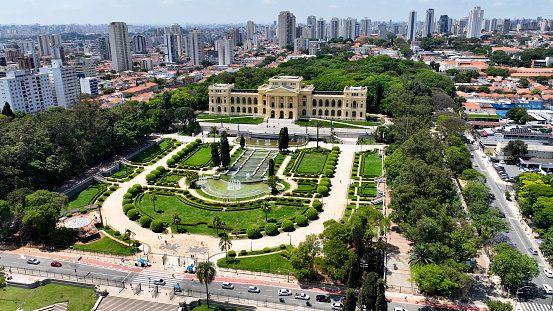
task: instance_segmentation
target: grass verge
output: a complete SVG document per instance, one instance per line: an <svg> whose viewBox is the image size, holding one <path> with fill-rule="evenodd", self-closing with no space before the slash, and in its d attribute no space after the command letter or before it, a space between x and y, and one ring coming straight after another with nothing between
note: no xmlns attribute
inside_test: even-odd
<svg viewBox="0 0 553 311"><path fill-rule="evenodd" d="M12 287L7 287L4 291L0 291L0 310L16 310L21 303L26 302L23 306L24 310L42 308L57 303L69 302L67 311L72 311L91 310L97 299L94 290L92 289L54 284L49 284L33 289L27 289Z"/></svg>

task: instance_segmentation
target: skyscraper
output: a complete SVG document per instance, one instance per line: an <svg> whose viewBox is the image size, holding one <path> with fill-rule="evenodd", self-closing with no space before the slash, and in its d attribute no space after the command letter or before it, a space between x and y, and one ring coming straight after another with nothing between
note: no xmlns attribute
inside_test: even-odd
<svg viewBox="0 0 553 311"><path fill-rule="evenodd" d="M128 29L126 23L122 22L112 22L108 25L109 41L110 46L112 61L112 69L116 71L131 70L132 68L132 61L129 43L128 34Z"/></svg>
<svg viewBox="0 0 553 311"><path fill-rule="evenodd" d="M449 30L449 19L448 15L441 15L439 20L438 29L438 33L443 34L443 33L447 33Z"/></svg>
<svg viewBox="0 0 553 311"><path fill-rule="evenodd" d="M111 53L110 49L109 40L108 36L101 36L103 37L99 37L97 40L98 49L101 55L103 60L110 60L111 58Z"/></svg>
<svg viewBox="0 0 553 311"><path fill-rule="evenodd" d="M248 39L252 40L255 33L255 24L254 22L250 20L251 21L247 21L246 28L246 39Z"/></svg>
<svg viewBox="0 0 553 311"><path fill-rule="evenodd" d="M50 81L53 96L55 105L64 108L69 108L78 102L80 93L80 83L77 77L76 68L71 66L64 66L60 59L52 59L52 66L40 68L40 72L48 74Z"/></svg>
<svg viewBox="0 0 553 311"><path fill-rule="evenodd" d="M187 49L186 51L192 65L200 65L204 57L204 41L203 43L204 38L203 29L191 29L187 37Z"/></svg>
<svg viewBox="0 0 553 311"><path fill-rule="evenodd" d="M295 34L296 30L296 20L294 15L288 11L281 11L278 17L277 34L278 44L281 48L287 45L294 45Z"/></svg>
<svg viewBox="0 0 553 311"><path fill-rule="evenodd" d="M311 28L310 29L309 38L316 38L317 30L317 23L316 16L308 16L307 21L307 26Z"/></svg>
<svg viewBox="0 0 553 311"><path fill-rule="evenodd" d="M387 39L387 31L386 24L379 24L378 27L378 39Z"/></svg>
<svg viewBox="0 0 553 311"><path fill-rule="evenodd" d="M228 65L232 63L233 57L233 47L231 44L231 40L227 38L222 38L224 39L219 39L217 43L218 55L218 64L221 65Z"/></svg>
<svg viewBox="0 0 553 311"><path fill-rule="evenodd" d="M416 32L417 16L417 12L413 10L409 13L408 30L407 35L407 39L410 41L414 41L416 37Z"/></svg>
<svg viewBox="0 0 553 311"><path fill-rule="evenodd" d="M316 31L316 35L315 37L319 40L326 40L327 35L326 32L326 21L322 18L320 18L317 22Z"/></svg>
<svg viewBox="0 0 553 311"><path fill-rule="evenodd" d="M145 37L142 35L134 35L132 38L132 49L131 49L134 53L141 54L146 54L146 44Z"/></svg>
<svg viewBox="0 0 553 311"><path fill-rule="evenodd" d="M425 22L423 31L422 35L423 37L432 36L432 35L434 32L434 9L428 9L426 12Z"/></svg>
<svg viewBox="0 0 553 311"><path fill-rule="evenodd" d="M502 30L503 34L508 34L510 32L511 28L511 24L510 19L504 19L502 25Z"/></svg>
<svg viewBox="0 0 553 311"><path fill-rule="evenodd" d="M332 39L339 38L340 36L340 20L337 18L332 18L330 22L330 30L328 35L328 39Z"/></svg>
<svg viewBox="0 0 553 311"><path fill-rule="evenodd" d="M469 38L479 38L481 37L482 25L484 12L479 6L472 9L469 13L467 28L467 32L466 37Z"/></svg>
<svg viewBox="0 0 553 311"><path fill-rule="evenodd" d="M356 20L350 17L348 17L348 18L344 20L343 29L343 38L346 39L355 39L355 28Z"/></svg>
<svg viewBox="0 0 553 311"><path fill-rule="evenodd" d="M366 17L360 21L360 35L363 36L367 36L371 34L372 34L372 21Z"/></svg>

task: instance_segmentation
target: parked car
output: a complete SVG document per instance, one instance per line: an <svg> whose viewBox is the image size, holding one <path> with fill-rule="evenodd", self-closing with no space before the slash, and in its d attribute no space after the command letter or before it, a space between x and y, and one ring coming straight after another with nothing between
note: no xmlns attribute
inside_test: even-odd
<svg viewBox="0 0 553 311"><path fill-rule="evenodd" d="M154 279L153 283L155 284L153 285L166 285L166 281L160 278L161 279Z"/></svg>
<svg viewBox="0 0 553 311"><path fill-rule="evenodd" d="M278 295L281 296L288 296L292 295L292 291L289 289L279 289L278 291Z"/></svg>
<svg viewBox="0 0 553 311"><path fill-rule="evenodd" d="M497 199L496 198L495 194L491 193L489 193L489 198L493 200Z"/></svg>
<svg viewBox="0 0 553 311"><path fill-rule="evenodd" d="M553 271L547 268L543 268L545 269L543 270L545 275L549 278L553 278Z"/></svg>
<svg viewBox="0 0 553 311"><path fill-rule="evenodd" d="M529 247L528 249L531 254L534 255L538 255L538 251L532 247Z"/></svg>
<svg viewBox="0 0 553 311"><path fill-rule="evenodd" d="M342 310L343 308L343 304L339 302L333 302L331 306L331 309L334 310Z"/></svg>
<svg viewBox="0 0 553 311"><path fill-rule="evenodd" d="M232 289L230 290L234 289L234 285L232 283L228 282L223 282L222 284L222 288L225 289Z"/></svg>
<svg viewBox="0 0 553 311"><path fill-rule="evenodd" d="M406 309L399 307L394 307L394 311L408 311Z"/></svg>
<svg viewBox="0 0 553 311"><path fill-rule="evenodd" d="M256 293L260 293L260 289L258 287L254 286L249 286L248 288L248 292Z"/></svg>
<svg viewBox="0 0 553 311"><path fill-rule="evenodd" d="M329 296L323 295L316 295L316 301L329 303L331 302L331 298Z"/></svg>
<svg viewBox="0 0 553 311"><path fill-rule="evenodd" d="M309 295L308 295L304 293L296 293L295 295L295 299L308 300L310 299Z"/></svg>
<svg viewBox="0 0 553 311"><path fill-rule="evenodd" d="M32 264L36 265L40 264L40 261L38 259L34 258L29 258L27 261L28 264Z"/></svg>
<svg viewBox="0 0 553 311"><path fill-rule="evenodd" d="M52 261L50 265L53 267L61 267L62 265L60 262L56 261Z"/></svg>
<svg viewBox="0 0 553 311"><path fill-rule="evenodd" d="M553 294L553 287L551 287L551 286L547 284L543 284L543 287L546 293L549 294Z"/></svg>

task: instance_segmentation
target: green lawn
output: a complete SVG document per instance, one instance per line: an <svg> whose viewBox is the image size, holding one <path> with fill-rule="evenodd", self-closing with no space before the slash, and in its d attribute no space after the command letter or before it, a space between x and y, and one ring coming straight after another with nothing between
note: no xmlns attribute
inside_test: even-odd
<svg viewBox="0 0 553 311"><path fill-rule="evenodd" d="M85 206L87 206L89 201L97 192L101 191L101 189L97 187L99 186L97 185L90 185L82 191L77 194L73 195L69 200L69 209L77 208Z"/></svg>
<svg viewBox="0 0 553 311"><path fill-rule="evenodd" d="M239 228L246 228L252 224L265 226L265 214L259 209L240 211L210 211L186 205L175 196L166 196L160 195L156 196L156 211L154 212L149 193L145 193L141 201L141 205L145 212L155 217L171 223L171 216L175 213L180 215L183 223L194 223L204 221L210 223L214 215L218 215L222 217L222 221L226 223L228 227ZM272 211L268 213L268 218L273 218L280 221L290 218L299 213L296 207L284 205L275 207L274 203L271 203L272 207ZM216 230L203 227L197 226L185 226L192 233L198 233L215 234ZM201 228L207 230L204 232L199 232ZM174 230L176 233L176 228L173 224Z"/></svg>
<svg viewBox="0 0 553 311"><path fill-rule="evenodd" d="M124 178L133 173L136 167L132 166L122 166L117 172L109 177L121 179L119 178Z"/></svg>
<svg viewBox="0 0 553 311"><path fill-rule="evenodd" d="M154 145L139 154L131 159L131 161L136 162L144 162L154 155L160 152L165 148L169 146L169 142L167 140L163 140L159 145Z"/></svg>
<svg viewBox="0 0 553 311"><path fill-rule="evenodd" d="M326 127L330 128L332 123L332 127L335 128L361 128L358 126L354 126L352 125L370 126L374 126L382 124L380 123L356 121L332 120L335 121L340 122L342 123L331 122L326 120L322 121L316 120L297 120L296 123L297 125L302 126L314 127L316 122L318 121L321 127Z"/></svg>
<svg viewBox="0 0 553 311"><path fill-rule="evenodd" d="M245 311L242 309L229 308L214 306L212 305L208 308L206 304L203 304L205 305L194 307L196 308L190 310L199 311L207 311L211 310L216 311Z"/></svg>
<svg viewBox="0 0 553 311"><path fill-rule="evenodd" d="M381 176L382 174L382 161L380 158L378 153L369 154L365 153L363 156L364 165L362 174L366 176Z"/></svg>
<svg viewBox="0 0 553 311"><path fill-rule="evenodd" d="M327 155L328 154L314 153L305 153L297 169L297 173L308 174L316 174L321 172L326 161Z"/></svg>
<svg viewBox="0 0 553 311"><path fill-rule="evenodd" d="M0 291L0 310L16 310L19 305L24 302L24 310L37 309L42 308L57 303L69 302L68 307L68 311L72 311L91 310L97 300L93 289L53 284L48 284L31 290L13 287L7 287L4 291Z"/></svg>
<svg viewBox="0 0 553 311"><path fill-rule="evenodd" d="M293 270L292 266L290 261L282 256L278 253L251 257L243 257L235 258L232 262L227 263L226 258L222 258L217 261L217 266L224 268L228 268L251 271L262 272L268 272L276 274L282 274L286 275L289 271Z"/></svg>
<svg viewBox="0 0 553 311"><path fill-rule="evenodd" d="M184 177L184 175L182 174L170 173L162 178L159 182L170 183L175 183L179 181L180 179Z"/></svg>
<svg viewBox="0 0 553 311"><path fill-rule="evenodd" d="M362 184L358 189L358 194L363 197L376 197L377 193L377 191L376 184L372 183L362 183Z"/></svg>
<svg viewBox="0 0 553 311"><path fill-rule="evenodd" d="M108 237L104 237L99 240L86 244L77 244L73 245L73 249L78 250L89 252L98 252L103 253L103 252L112 254L117 255L122 255L126 256L128 255L132 255L132 251L129 251L129 247L122 244L116 241L115 241Z"/></svg>
<svg viewBox="0 0 553 311"><path fill-rule="evenodd" d="M212 146L208 145L204 147L202 147L193 154L190 158L186 159L182 164L186 165L197 166L204 166L208 164L211 159L211 147Z"/></svg>

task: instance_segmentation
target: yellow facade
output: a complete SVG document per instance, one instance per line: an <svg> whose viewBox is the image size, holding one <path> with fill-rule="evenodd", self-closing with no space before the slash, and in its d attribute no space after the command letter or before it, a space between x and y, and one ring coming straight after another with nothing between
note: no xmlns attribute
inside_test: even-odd
<svg viewBox="0 0 553 311"><path fill-rule="evenodd" d="M213 115L251 115L263 117L282 119L317 118L325 118L345 120L365 121L367 87L345 87L343 92L325 92L315 91L313 85L303 85L303 77L291 76L277 76L269 79L269 84L262 85L256 90L244 90L234 89L234 84L216 84L209 86L209 113Z"/></svg>

